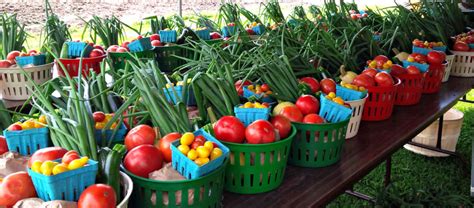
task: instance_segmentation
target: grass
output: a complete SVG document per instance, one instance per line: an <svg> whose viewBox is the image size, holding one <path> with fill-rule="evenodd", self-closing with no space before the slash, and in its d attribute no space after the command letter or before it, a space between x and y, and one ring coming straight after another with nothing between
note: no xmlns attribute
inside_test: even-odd
<svg viewBox="0 0 474 208"><path fill-rule="evenodd" d="M444 158L432 158L419 155L403 149L401 149L394 154L392 158L392 184L387 188L383 188L383 182L385 171L385 163L381 164L359 182L355 184L354 189L362 193L377 197L377 207L472 207L473 205L470 196L470 173L466 173L463 169L463 165L460 159L452 156ZM459 102L454 107L464 113L464 120L460 137L458 142L456 151L462 155L467 161L467 170L470 170L471 159L472 137L474 134L474 104ZM328 207L369 207L374 205L367 202L345 194L343 194L330 203ZM469 100L474 100L474 90L471 90L467 96Z"/></svg>

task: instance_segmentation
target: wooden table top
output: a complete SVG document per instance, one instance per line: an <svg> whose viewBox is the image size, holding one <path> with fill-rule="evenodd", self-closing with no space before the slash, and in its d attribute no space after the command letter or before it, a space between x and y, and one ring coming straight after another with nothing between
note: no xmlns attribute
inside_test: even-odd
<svg viewBox="0 0 474 208"><path fill-rule="evenodd" d="M324 206L353 185L414 137L458 102L456 101L474 87L474 78L460 78L450 77L449 81L443 84L439 93L423 95L419 104L412 106L403 107L399 106L395 107L392 117L388 120L377 122L362 122L357 136L345 142L341 160L334 165L324 168L302 168L289 165L286 170L284 181L278 189L267 193L251 195L242 195L225 192L223 202L225 207L319 207Z"/></svg>

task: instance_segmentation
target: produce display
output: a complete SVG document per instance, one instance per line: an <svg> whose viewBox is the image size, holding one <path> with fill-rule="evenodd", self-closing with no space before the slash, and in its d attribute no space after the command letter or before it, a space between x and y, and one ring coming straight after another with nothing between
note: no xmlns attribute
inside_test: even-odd
<svg viewBox="0 0 474 208"><path fill-rule="evenodd" d="M7 130L10 131L19 131L32 129L39 128L44 128L47 123L45 115L41 115L38 119L32 119L32 118L25 120L22 122L20 121L16 122L9 126Z"/></svg>

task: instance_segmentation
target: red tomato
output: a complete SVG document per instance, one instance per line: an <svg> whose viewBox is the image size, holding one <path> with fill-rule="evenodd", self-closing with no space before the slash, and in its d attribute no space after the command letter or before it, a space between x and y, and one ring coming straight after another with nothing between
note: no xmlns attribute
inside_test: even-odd
<svg viewBox="0 0 474 208"><path fill-rule="evenodd" d="M375 78L375 82L376 82L378 86L385 87L389 87L394 85L394 82L392 78L389 73L384 72L380 72L376 74Z"/></svg>
<svg viewBox="0 0 474 208"><path fill-rule="evenodd" d="M389 60L388 57L387 57L383 55L379 55L375 57L374 60L374 62L375 60L377 64L377 68L381 69L382 67L383 69L383 64L387 62Z"/></svg>
<svg viewBox="0 0 474 208"><path fill-rule="evenodd" d="M12 65L10 61L8 60L0 60L0 68L8 68Z"/></svg>
<svg viewBox="0 0 474 208"><path fill-rule="evenodd" d="M12 51L9 53L8 54L6 58L8 60L12 63L14 63L12 64L16 63L16 57L19 56L20 56L21 52L19 51Z"/></svg>
<svg viewBox="0 0 474 208"><path fill-rule="evenodd" d="M270 143L275 142L276 138L275 129L271 123L265 120L257 120L249 125L246 129L245 131L245 135L247 143L252 144L259 144Z"/></svg>
<svg viewBox="0 0 474 208"><path fill-rule="evenodd" d="M147 125L138 125L129 131L125 138L124 142L127 149L129 151L135 147L140 146L138 145L148 144L153 145L155 142L156 134L153 128Z"/></svg>
<svg viewBox="0 0 474 208"><path fill-rule="evenodd" d="M280 115L281 115L287 118L292 122L301 122L303 119L303 115L299 109L298 107L294 106L286 106L281 110Z"/></svg>
<svg viewBox="0 0 474 208"><path fill-rule="evenodd" d="M181 138L182 135L180 133L174 132L168 134L159 140L157 144L157 147L161 152L163 156L164 161L167 162L171 162L172 158L172 153L170 147L171 143Z"/></svg>
<svg viewBox="0 0 474 208"><path fill-rule="evenodd" d="M30 50L29 50L27 54L30 56L38 54L38 52L36 50L32 49Z"/></svg>
<svg viewBox="0 0 474 208"><path fill-rule="evenodd" d="M0 206L5 206L9 207L13 206L17 202L23 199L27 198L36 197L36 193L35 188L31 179L27 172L21 171L6 176L3 180L0 180Z"/></svg>
<svg viewBox="0 0 474 208"><path fill-rule="evenodd" d="M128 41L126 41L122 43L121 46L121 47L126 48L128 48L128 45L131 43Z"/></svg>
<svg viewBox="0 0 474 208"><path fill-rule="evenodd" d="M85 189L80 196L78 203L78 208L115 208L117 202L116 195L114 190L111 186L103 184L93 184Z"/></svg>
<svg viewBox="0 0 474 208"><path fill-rule="evenodd" d="M160 36L157 34L152 34L150 37L150 39L151 41L156 40L160 40Z"/></svg>
<svg viewBox="0 0 474 208"><path fill-rule="evenodd" d="M300 81L305 83L309 85L311 89L312 92L315 93L319 91L320 85L319 83L315 78L311 77L303 77L305 78L301 78Z"/></svg>
<svg viewBox="0 0 474 208"><path fill-rule="evenodd" d="M204 136L200 135L199 135L195 137L194 141L198 141L204 143L206 142L206 140Z"/></svg>
<svg viewBox="0 0 474 208"><path fill-rule="evenodd" d="M93 113L93 118L95 122L103 122L106 118L106 117L105 113L104 113L100 111L96 112Z"/></svg>
<svg viewBox="0 0 474 208"><path fill-rule="evenodd" d="M445 61L446 57L446 54L443 52L432 50L434 51L430 51L427 55L427 62L430 64L441 64Z"/></svg>
<svg viewBox="0 0 474 208"><path fill-rule="evenodd" d="M105 52L104 48L100 45L94 45L94 47L93 45L94 49L98 49L99 50L103 53L105 54Z"/></svg>
<svg viewBox="0 0 474 208"><path fill-rule="evenodd" d="M247 80L246 81L242 83L242 80L239 80L235 82L234 85L235 88L239 95L240 96L244 95L243 94L243 87L246 86L251 85L251 82Z"/></svg>
<svg viewBox="0 0 474 208"><path fill-rule="evenodd" d="M316 114L309 114L305 116L303 120L304 123L308 123L317 124L324 123L324 118L323 118L320 116Z"/></svg>
<svg viewBox="0 0 474 208"><path fill-rule="evenodd" d="M100 57L104 55L104 52L102 50L98 49L93 49L90 54L89 57L92 58L96 57Z"/></svg>
<svg viewBox="0 0 474 208"><path fill-rule="evenodd" d="M275 128L278 131L280 138L287 138L291 131L291 121L287 118L281 115L277 115L273 117L272 117L270 122Z"/></svg>
<svg viewBox="0 0 474 208"><path fill-rule="evenodd" d="M129 52L128 51L128 49L124 47L118 47L116 50L116 52L121 53Z"/></svg>
<svg viewBox="0 0 474 208"><path fill-rule="evenodd" d="M470 47L469 49L469 45L464 42L460 41L458 41L454 44L453 49L456 51L469 51Z"/></svg>
<svg viewBox="0 0 474 208"><path fill-rule="evenodd" d="M211 39L220 39L221 37L221 35L217 32L212 32L211 34L210 32Z"/></svg>
<svg viewBox="0 0 474 208"><path fill-rule="evenodd" d="M155 47L163 46L163 44L159 41L161 40L152 40L151 43L152 46Z"/></svg>
<svg viewBox="0 0 474 208"><path fill-rule="evenodd" d="M162 153L157 148L152 145L146 144L134 148L128 152L124 159L124 166L127 170L136 175L141 177L148 178L149 174L154 171L161 169L163 161L162 157Z"/></svg>
<svg viewBox="0 0 474 208"><path fill-rule="evenodd" d="M370 76L367 74L360 74L355 77L352 83L353 84L355 85L365 87L363 88L371 87L375 86L375 82L374 78Z"/></svg>
<svg viewBox="0 0 474 208"><path fill-rule="evenodd" d="M243 143L243 142L245 138L245 127L243 123L237 118L232 116L223 116L214 124L213 128L216 138L222 141L229 142L239 143Z"/></svg>
<svg viewBox="0 0 474 208"><path fill-rule="evenodd" d="M9 151L8 148L7 143L5 137L4 137L0 135L0 155L4 154L4 153Z"/></svg>
<svg viewBox="0 0 474 208"><path fill-rule="evenodd" d="M366 74L373 78L375 77L375 75L379 72L375 69L371 68L368 68L364 70L361 74Z"/></svg>
<svg viewBox="0 0 474 208"><path fill-rule="evenodd" d="M326 79L321 80L320 84L321 90L324 94L329 94L331 92L336 92L336 84L334 80L329 78L324 78Z"/></svg>
<svg viewBox="0 0 474 208"><path fill-rule="evenodd" d="M246 30L249 36L250 35L255 35L255 33L251 28L247 28Z"/></svg>
<svg viewBox="0 0 474 208"><path fill-rule="evenodd" d="M113 45L109 46L109 48L107 50L107 52L116 52L119 47L118 45Z"/></svg>
<svg viewBox="0 0 474 208"><path fill-rule="evenodd" d="M400 65L396 64L393 64L390 72L391 75L396 76L407 73L407 70Z"/></svg>
<svg viewBox="0 0 474 208"><path fill-rule="evenodd" d="M303 115L312 114L310 113L315 113L319 112L319 109L320 105L318 99L311 95L301 95L296 102L296 105Z"/></svg>
<svg viewBox="0 0 474 208"><path fill-rule="evenodd" d="M10 131L21 131L22 130L22 126L18 124L13 124L9 126L8 129Z"/></svg>
<svg viewBox="0 0 474 208"><path fill-rule="evenodd" d="M416 53L412 53L414 54L411 54L414 58L416 62L421 63L426 63L427 59L425 58L427 57L422 54Z"/></svg>
<svg viewBox="0 0 474 208"><path fill-rule="evenodd" d="M262 84L261 87L261 91L264 92L271 90L270 89L268 85L269 84Z"/></svg>
<svg viewBox="0 0 474 208"><path fill-rule="evenodd" d="M191 149L197 149L197 147L205 145L204 144L204 142L200 141L193 141L191 145Z"/></svg>
<svg viewBox="0 0 474 208"><path fill-rule="evenodd" d="M407 73L410 74L420 74L420 70L415 66L411 65L412 66L408 66L407 69Z"/></svg>
<svg viewBox="0 0 474 208"><path fill-rule="evenodd" d="M62 161L61 162L65 164L69 164L72 161L76 159L80 159L81 158L77 151L73 150L70 150L72 151L68 151L62 158Z"/></svg>
<svg viewBox="0 0 474 208"><path fill-rule="evenodd" d="M142 35L138 35L137 38L137 40L139 40L143 38L143 36Z"/></svg>
<svg viewBox="0 0 474 208"><path fill-rule="evenodd" d="M46 161L47 160L55 160L61 158L68 152L67 150L60 147L48 147L36 151L30 158L28 162L28 167L32 167L31 166L33 162L38 160L42 162Z"/></svg>

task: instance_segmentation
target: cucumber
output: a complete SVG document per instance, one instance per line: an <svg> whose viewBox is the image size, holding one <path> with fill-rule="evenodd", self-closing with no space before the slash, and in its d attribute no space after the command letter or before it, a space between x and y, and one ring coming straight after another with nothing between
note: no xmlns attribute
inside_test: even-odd
<svg viewBox="0 0 474 208"><path fill-rule="evenodd" d="M60 54L60 58L68 58L68 42L64 42L62 46Z"/></svg>

